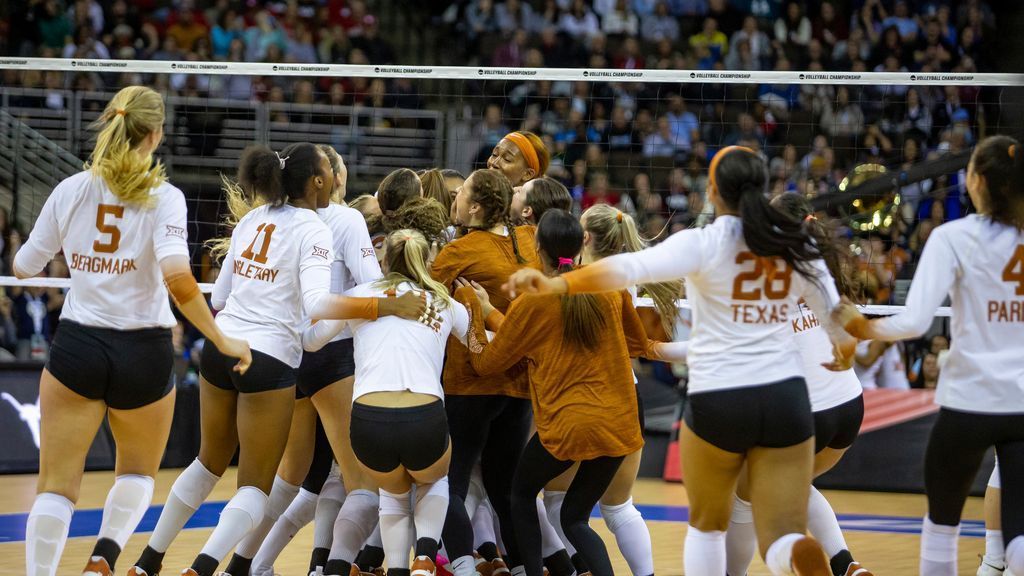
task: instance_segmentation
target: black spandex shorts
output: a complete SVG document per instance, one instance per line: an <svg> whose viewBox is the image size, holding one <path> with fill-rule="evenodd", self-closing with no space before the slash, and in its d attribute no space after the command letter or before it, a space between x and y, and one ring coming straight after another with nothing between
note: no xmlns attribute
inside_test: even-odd
<svg viewBox="0 0 1024 576"><path fill-rule="evenodd" d="M351 338L328 343L321 350L314 352L304 352L297 374L296 387L296 399L310 397L329 385L333 383L354 375L355 371L353 342Z"/></svg>
<svg viewBox="0 0 1024 576"><path fill-rule="evenodd" d="M371 469L380 472L389 472L400 466L412 471L424 470L434 464L443 456L449 445L447 418L443 402L439 400L426 405L404 408L396 408L369 406L358 402L353 404L350 433L353 452L360 462Z"/></svg>
<svg viewBox="0 0 1024 576"><path fill-rule="evenodd" d="M166 328L150 328L134 330L119 330L85 326L66 319L61 321L51 348L46 368L55 378L72 391L86 398L104 401L109 408L124 410L139 408L161 399L172 390L173 351L171 330Z"/></svg>
<svg viewBox="0 0 1024 576"><path fill-rule="evenodd" d="M723 450L736 453L744 453L754 447L783 448L801 443L814 435L814 424L805 379L798 377L769 384L690 394L684 412L684 421L697 436Z"/></svg>
<svg viewBox="0 0 1024 576"><path fill-rule="evenodd" d="M297 370L270 355L251 349L253 361L244 375L232 370L239 360L224 355L211 342L206 341L201 355L200 368L200 375L211 384L221 389L243 393L254 393L282 389L295 385Z"/></svg>
<svg viewBox="0 0 1024 576"><path fill-rule="evenodd" d="M825 447L839 450L848 448L853 444L859 433L864 414L864 404L862 395L858 395L856 398L834 407L813 414L815 431L815 453L821 452Z"/></svg>

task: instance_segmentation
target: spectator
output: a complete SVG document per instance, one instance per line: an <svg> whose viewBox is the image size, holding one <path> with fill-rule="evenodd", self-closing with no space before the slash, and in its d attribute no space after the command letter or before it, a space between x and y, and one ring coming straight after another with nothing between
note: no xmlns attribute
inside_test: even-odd
<svg viewBox="0 0 1024 576"><path fill-rule="evenodd" d="M288 62L307 63L314 63L318 62L317 50L314 44L313 34L305 24L300 22L293 31L286 41L287 46L286 51Z"/></svg>
<svg viewBox="0 0 1024 576"><path fill-rule="evenodd" d="M866 37L871 44L877 43L883 30L882 21L889 16L881 0L865 0L858 14L851 18L855 21L851 26L852 28L858 26L864 30Z"/></svg>
<svg viewBox="0 0 1024 576"><path fill-rule="evenodd" d="M336 22L342 25L349 38L355 38L362 35L365 27L369 21L367 17L373 15L368 13L364 0L348 0L339 12L340 17Z"/></svg>
<svg viewBox="0 0 1024 576"><path fill-rule="evenodd" d="M736 69L760 70L765 68L771 56L771 42L767 35L758 28L757 18L750 16L744 17L742 28L732 35L729 53L731 54L737 51L741 43L745 42L749 45L750 58L757 60L757 68L729 68Z"/></svg>
<svg viewBox="0 0 1024 576"><path fill-rule="evenodd" d="M526 30L522 29L518 29L513 33L507 42L498 46L493 55L491 64L492 66L505 68L512 67L519 67L523 65L528 39L528 34Z"/></svg>
<svg viewBox="0 0 1024 576"><path fill-rule="evenodd" d="M722 61L728 49L728 39L726 35L718 29L718 21L711 17L704 18L701 32L695 34L689 38L689 45L696 49L703 47L709 50L713 59L717 62Z"/></svg>
<svg viewBox="0 0 1024 576"><path fill-rule="evenodd" d="M475 0L469 4L466 10L466 33L469 40L474 41L482 37L499 32L499 27L496 10L495 11L493 0Z"/></svg>
<svg viewBox="0 0 1024 576"><path fill-rule="evenodd" d="M209 31L205 25L195 19L194 11L186 10L181 12L176 23L169 27L167 31L167 36L174 38L179 48L186 52L192 51L195 45L196 41L207 36Z"/></svg>
<svg viewBox="0 0 1024 576"><path fill-rule="evenodd" d="M318 46L318 54L320 62L331 64L343 64L351 48L351 44L343 27L339 24L331 26L329 34L322 34L321 40Z"/></svg>
<svg viewBox="0 0 1024 576"><path fill-rule="evenodd" d="M730 70L750 70L755 71L762 70L761 61L754 56L751 49L751 44L749 40L743 39L737 44L732 45L728 54L725 59L725 67Z"/></svg>
<svg viewBox="0 0 1024 576"><path fill-rule="evenodd" d="M0 362L12 362L16 360L15 352L17 347L17 328L14 321L13 310L13 302L2 289L0 292Z"/></svg>
<svg viewBox="0 0 1024 576"><path fill-rule="evenodd" d="M946 43L942 36L941 26L936 18L932 18L927 22L924 34L918 39L913 55L914 62L918 70L925 66L929 66L935 70L947 70L952 66L954 48Z"/></svg>
<svg viewBox="0 0 1024 576"><path fill-rule="evenodd" d="M594 36L600 32L600 26L597 17L587 4L586 0L573 0L570 8L560 16L558 29L575 39L588 39Z"/></svg>
<svg viewBox="0 0 1024 576"><path fill-rule="evenodd" d="M35 19L37 23L39 35L42 42L42 46L62 50L72 34L71 19L60 10L58 0L46 0L41 4L37 4Z"/></svg>
<svg viewBox="0 0 1024 576"><path fill-rule="evenodd" d="M669 5L670 11L673 16L687 18L702 17L708 12L708 5L707 0L669 0Z"/></svg>
<svg viewBox="0 0 1024 576"><path fill-rule="evenodd" d="M376 16L371 15L365 15L362 30L362 34L352 39L352 46L362 51L366 56L370 64L390 64L394 62L394 52L389 42L380 37L378 24Z"/></svg>
<svg viewBox="0 0 1024 576"><path fill-rule="evenodd" d="M917 39L919 31L919 26L917 20L909 14L909 6L906 0L895 0L893 15L886 18L882 21L882 28L895 27L898 31L900 38L904 42L913 44Z"/></svg>
<svg viewBox="0 0 1024 576"><path fill-rule="evenodd" d="M75 0L68 10L68 16L71 22L77 26L86 25L90 26L95 37L99 37L102 33L104 29L104 14L103 9L96 0Z"/></svg>
<svg viewBox="0 0 1024 576"><path fill-rule="evenodd" d="M242 38L243 32L243 21L239 16L235 10L229 8L221 12L217 18L216 24L211 31L211 43L213 56L219 60L226 59L230 51L233 40Z"/></svg>
<svg viewBox="0 0 1024 576"><path fill-rule="evenodd" d="M622 43L619 55L617 55L613 61L613 67L619 69L643 69L645 66L645 61L640 52L641 50L639 42L635 37L626 37Z"/></svg>
<svg viewBox="0 0 1024 576"><path fill-rule="evenodd" d="M266 10L261 10L256 13L253 26L245 30L246 61L267 61L268 52L272 51L274 46L281 53L287 48L285 34L271 14ZM281 61L280 58L268 61Z"/></svg>
<svg viewBox="0 0 1024 576"><path fill-rule="evenodd" d="M679 22L669 14L667 3L663 0L659 0L655 6L654 12L643 19L641 33L644 40L648 42L658 42L662 40L667 40L674 43L679 39Z"/></svg>
<svg viewBox="0 0 1024 576"><path fill-rule="evenodd" d="M81 26L76 30L75 41L67 44L64 48L62 55L63 58L94 59L109 59L110 55L108 49L101 41L96 38L96 34L91 26Z"/></svg>
<svg viewBox="0 0 1024 576"><path fill-rule="evenodd" d="M768 84L759 86L758 99L763 105L777 113L783 115L790 110L799 108L800 94L800 90L799 86L792 84ZM775 68L776 71L788 71L791 69L789 61L784 57L780 57L777 62Z"/></svg>
<svg viewBox="0 0 1024 576"><path fill-rule="evenodd" d="M602 137L602 142L605 143L610 151L619 151L636 152L640 150L641 146L637 139L633 128L630 124L626 110L620 106L613 106L611 114L611 120Z"/></svg>
<svg viewBox="0 0 1024 576"><path fill-rule="evenodd" d="M530 4L521 0L505 0L505 2L495 5L495 14L498 28L504 33L508 35L512 34L518 30L523 30L529 32L535 32L535 15L533 9Z"/></svg>
<svg viewBox="0 0 1024 576"><path fill-rule="evenodd" d="M812 24L812 38L816 39L824 45L826 49L830 51L835 48L837 43L848 38L849 34L849 27L847 22L843 19L838 17L835 5L832 0L827 0L821 3L819 14L814 20Z"/></svg>
<svg viewBox="0 0 1024 576"><path fill-rule="evenodd" d="M790 59L797 59L799 54L810 42L812 30L810 22L804 14L800 3L791 0L787 5L785 17L778 18L775 22L775 40L779 48L785 50L787 55Z"/></svg>
<svg viewBox="0 0 1024 576"><path fill-rule="evenodd" d="M939 363L937 354L929 352L922 358L920 373L914 384L914 388L935 389L938 383L940 372Z"/></svg>
<svg viewBox="0 0 1024 576"><path fill-rule="evenodd" d="M912 363L908 375L909 379L916 382L921 375L924 356L929 354L935 356L936 360L944 352L949 350L949 338L942 333L933 335L929 340L928 347L924 352L924 355L919 355L916 360Z"/></svg>
<svg viewBox="0 0 1024 576"><path fill-rule="evenodd" d="M590 176L589 186L586 190L581 205L581 209L585 210L596 204L606 204L614 206L618 205L620 201L620 195L616 192L610 189L608 175L603 172L597 172Z"/></svg>
<svg viewBox="0 0 1024 576"><path fill-rule="evenodd" d="M855 63L859 61L867 61L871 56L871 47L865 39L864 31L860 28L855 28L850 33L849 37L845 40L837 42L832 52L833 69L840 70L853 70Z"/></svg>
<svg viewBox="0 0 1024 576"><path fill-rule="evenodd" d="M723 146L736 145L741 141L746 140L754 140L761 143L763 137L763 133L757 124L754 118L751 114L745 112L738 115L734 129L728 133L722 142Z"/></svg>
<svg viewBox="0 0 1024 576"><path fill-rule="evenodd" d="M657 121L657 130L646 137L643 144L643 155L648 158L663 157L673 157L676 150L676 145L670 121L667 116L660 116Z"/></svg>
<svg viewBox="0 0 1024 576"><path fill-rule="evenodd" d="M948 4L942 3L936 11L936 16L941 28L943 38L948 45L955 47L958 43L957 27L950 21L951 10Z"/></svg>
<svg viewBox="0 0 1024 576"><path fill-rule="evenodd" d="M637 15L629 6L628 0L616 0L614 7L603 16L602 27L602 31L607 35L622 35L632 37L638 36L639 30L639 19Z"/></svg>
<svg viewBox="0 0 1024 576"><path fill-rule="evenodd" d="M864 113L857 104L850 101L848 87L841 84L837 90L836 100L833 106L826 107L821 117L820 122L822 129L832 136L854 137L862 133L864 128Z"/></svg>
<svg viewBox="0 0 1024 576"><path fill-rule="evenodd" d="M930 110L922 102L917 88L908 88L906 95L906 105L904 118L900 125L900 131L908 137L926 140L930 138L932 133L932 118Z"/></svg>
<svg viewBox="0 0 1024 576"><path fill-rule="evenodd" d="M729 37L741 28L744 14L751 14L760 19L769 21L774 19L773 11L777 10L776 5L782 0L739 0L739 2L727 0L708 0L708 8L706 16L715 19L720 30ZM742 6L743 3L749 3L749 6Z"/></svg>
<svg viewBox="0 0 1024 576"><path fill-rule="evenodd" d="M898 63L898 67L904 67L912 61L912 53L908 47L903 42L896 27L892 26L884 29L882 36L881 42L876 45L872 53L872 61L876 67L880 67L888 58L895 58Z"/></svg>
<svg viewBox="0 0 1024 576"><path fill-rule="evenodd" d="M13 297L13 318L15 323L17 336L16 353L18 361L45 361L48 355L49 343L52 334L50 325L48 321L48 315L51 310L49 303L49 295L44 287L30 287L28 288L12 288L11 292Z"/></svg>
<svg viewBox="0 0 1024 576"><path fill-rule="evenodd" d="M677 149L681 151L688 152L692 149L693 145L700 137L700 127L698 118L695 114L687 110L685 98L678 94L674 94L669 97L669 112L665 115L670 124L674 142Z"/></svg>

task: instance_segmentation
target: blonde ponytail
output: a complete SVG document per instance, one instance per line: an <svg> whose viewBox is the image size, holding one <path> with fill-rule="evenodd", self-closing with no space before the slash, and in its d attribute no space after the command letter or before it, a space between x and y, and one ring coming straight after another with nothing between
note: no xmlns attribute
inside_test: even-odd
<svg viewBox="0 0 1024 576"><path fill-rule="evenodd" d="M438 309L445 309L452 301L448 288L432 278L427 264L431 246L422 233L411 229L402 229L390 233L386 239L384 263L387 274L375 284L386 290L396 289L401 282L409 282L417 285L421 288L432 293Z"/></svg>
<svg viewBox="0 0 1024 576"><path fill-rule="evenodd" d="M154 199L149 192L167 180L163 165L159 161L155 162L151 154L142 157L135 149L149 136L163 127L165 110L162 97L152 89L142 86L129 86L119 91L108 104L103 113L93 126L100 129L95 147L85 168L102 178L116 197L126 204L147 207L152 207Z"/></svg>
<svg viewBox="0 0 1024 576"><path fill-rule="evenodd" d="M236 182L221 174L222 187L228 211L227 215L224 220L224 224L227 230L233 230L240 220L252 210L266 202L260 196L247 194L243 188ZM208 239L205 244L214 260L220 260L228 253L231 240L230 232L227 236Z"/></svg>
<svg viewBox="0 0 1024 576"><path fill-rule="evenodd" d="M649 243L640 235L634 219L628 214L606 204L597 204L585 211L581 217L586 232L590 233L593 240L592 255L597 259L627 252L637 252L646 248ZM678 311L675 301L683 295L683 284L681 280L640 285L639 291L653 300L661 318L662 326L669 336L673 335Z"/></svg>

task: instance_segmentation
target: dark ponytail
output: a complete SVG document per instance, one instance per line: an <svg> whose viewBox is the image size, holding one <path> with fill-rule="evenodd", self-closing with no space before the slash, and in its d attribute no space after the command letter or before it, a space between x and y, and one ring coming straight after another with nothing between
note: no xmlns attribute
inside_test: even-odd
<svg viewBox="0 0 1024 576"><path fill-rule="evenodd" d="M804 229L813 240L832 276L839 293L857 302L864 298L856 278L857 271L855 261L848 242L839 236L838 226L831 220L819 219L814 213L810 202L800 194L784 194L773 199L770 203L772 207L796 220L803 222Z"/></svg>
<svg viewBox="0 0 1024 576"><path fill-rule="evenodd" d="M982 140L976 147L971 160L975 173L985 179L989 204L987 215L994 221L1013 227L1024 229L1024 152L1021 148L1021 143L1015 139L1007 136L994 136Z"/></svg>
<svg viewBox="0 0 1024 576"><path fill-rule="evenodd" d="M415 172L407 168L400 168L391 172L382 180L377 192L378 202L386 224L388 218L393 216L407 201L421 196L422 187L419 178Z"/></svg>
<svg viewBox="0 0 1024 576"><path fill-rule="evenodd" d="M238 171L238 183L249 198L259 198L262 202L276 207L284 204L291 199L304 197L306 186L310 178L321 175L320 165L324 155L315 145L308 143L294 143L276 153L266 146L258 145L246 147L241 156Z"/></svg>
<svg viewBox="0 0 1024 576"><path fill-rule="evenodd" d="M802 276L814 283L818 283L818 277L810 262L819 259L822 255L800 221L773 208L766 197L768 172L765 162L757 155L746 149L725 149L713 162L711 179L719 195L727 206L737 211L742 222L744 239L750 251L760 257L780 257Z"/></svg>
<svg viewBox="0 0 1024 576"><path fill-rule="evenodd" d="M537 227L536 240L541 257L547 259L549 266L559 274L570 271L583 246L583 230L578 220L565 210L557 209L549 209L542 217ZM563 336L570 344L589 350L595 349L599 342L599 336L606 327L606 320L598 303L596 295L591 294L561 295L561 306L563 329Z"/></svg>
<svg viewBox="0 0 1024 576"><path fill-rule="evenodd" d="M528 261L521 256L516 233L514 225L509 214L509 206L513 192L512 187L507 177L500 171L493 169L482 169L472 173L466 181L471 181L472 201L481 205L484 212L484 223L480 228L485 230L502 223L507 227L516 259L519 264L524 264Z"/></svg>

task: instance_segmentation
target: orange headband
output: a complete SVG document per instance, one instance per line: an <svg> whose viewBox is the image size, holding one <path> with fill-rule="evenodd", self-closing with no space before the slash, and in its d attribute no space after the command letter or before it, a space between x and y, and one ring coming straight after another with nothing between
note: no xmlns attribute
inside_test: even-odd
<svg viewBox="0 0 1024 576"><path fill-rule="evenodd" d="M753 154L757 154L754 150L748 147L735 145L725 147L715 154L709 166L709 184L717 191L716 173L718 165L724 156L733 151L744 151Z"/></svg>
<svg viewBox="0 0 1024 576"><path fill-rule="evenodd" d="M534 170L536 176L541 176L539 159L536 151L528 138L519 132L513 132L506 135L504 139L511 141L519 148L525 159L528 166Z"/></svg>

